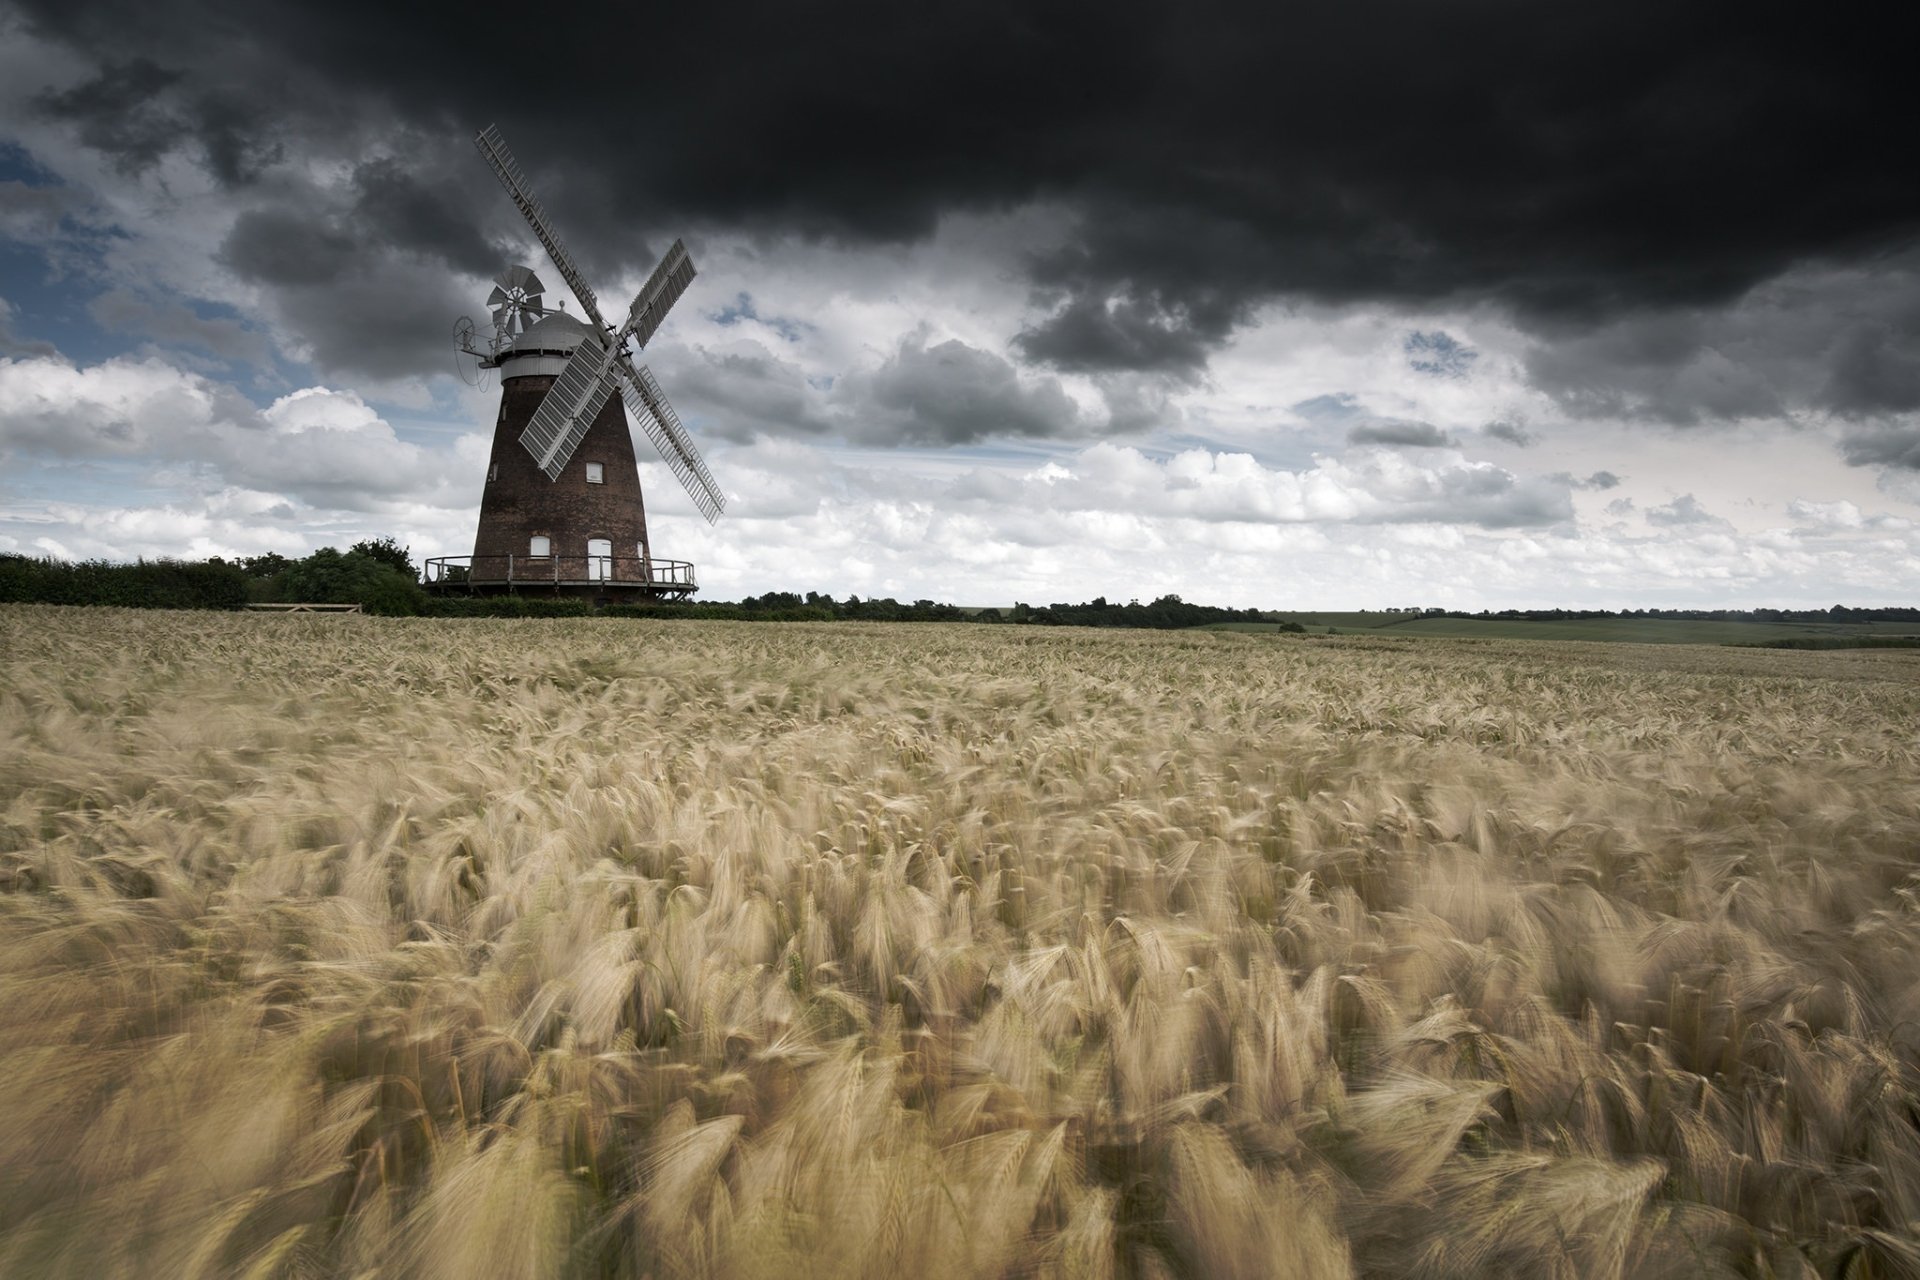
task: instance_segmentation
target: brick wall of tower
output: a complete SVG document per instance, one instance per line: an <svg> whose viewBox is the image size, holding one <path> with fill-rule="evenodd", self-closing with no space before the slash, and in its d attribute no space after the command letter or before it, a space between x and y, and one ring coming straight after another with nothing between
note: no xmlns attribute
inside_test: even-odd
<svg viewBox="0 0 1920 1280"><path fill-rule="evenodd" d="M610 397L557 480L550 481L518 438L554 379L550 376L509 377L503 384L474 549L475 578L503 577L508 554L514 557L515 577L528 573L544 574L544 562L529 562L532 538L542 534L550 539L561 579L585 578L588 540L602 537L612 542L612 554L629 562L614 564L615 579L640 579L638 559L647 543L645 515L632 440L620 396ZM586 463L602 463L605 483L588 483Z"/></svg>

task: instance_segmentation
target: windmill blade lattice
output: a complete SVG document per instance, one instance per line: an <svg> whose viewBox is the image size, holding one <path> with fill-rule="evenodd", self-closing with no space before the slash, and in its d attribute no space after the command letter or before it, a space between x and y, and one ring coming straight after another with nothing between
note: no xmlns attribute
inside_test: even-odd
<svg viewBox="0 0 1920 1280"><path fill-rule="evenodd" d="M647 367L623 358L618 363L621 393L629 413L641 427L709 524L713 524L725 507L725 495L706 467L703 460Z"/></svg>
<svg viewBox="0 0 1920 1280"><path fill-rule="evenodd" d="M557 479L613 392L616 378L613 368L614 352L590 340L581 342L541 402L519 439L551 481Z"/></svg>
<svg viewBox="0 0 1920 1280"><path fill-rule="evenodd" d="M549 253L550 258L596 328L607 328L597 308L597 298L554 231L542 207L534 196L515 160L496 127L490 125L476 136L475 143L514 203Z"/></svg>
<svg viewBox="0 0 1920 1280"><path fill-rule="evenodd" d="M685 291L695 276L696 271L682 242L676 239L635 298L625 327L643 349L662 321L667 312Z"/></svg>

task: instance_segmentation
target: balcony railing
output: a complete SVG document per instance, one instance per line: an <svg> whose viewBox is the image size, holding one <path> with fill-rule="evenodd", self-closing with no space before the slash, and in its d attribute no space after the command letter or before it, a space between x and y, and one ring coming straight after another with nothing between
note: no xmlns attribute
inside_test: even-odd
<svg viewBox="0 0 1920 1280"><path fill-rule="evenodd" d="M499 555L433 557L424 562L424 581L431 588L455 590L598 588L613 592L636 592L682 597L698 589L693 563L659 558L604 555L556 555L538 556L505 554Z"/></svg>

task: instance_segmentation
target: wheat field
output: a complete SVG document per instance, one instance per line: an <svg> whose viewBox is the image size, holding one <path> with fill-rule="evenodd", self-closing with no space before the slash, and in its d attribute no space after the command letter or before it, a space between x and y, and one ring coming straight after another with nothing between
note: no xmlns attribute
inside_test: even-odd
<svg viewBox="0 0 1920 1280"><path fill-rule="evenodd" d="M542 1277L1913 1276L1920 1256L1920 656L923 626L385 620L7 608L0 632L0 1274L41 1276Z"/></svg>

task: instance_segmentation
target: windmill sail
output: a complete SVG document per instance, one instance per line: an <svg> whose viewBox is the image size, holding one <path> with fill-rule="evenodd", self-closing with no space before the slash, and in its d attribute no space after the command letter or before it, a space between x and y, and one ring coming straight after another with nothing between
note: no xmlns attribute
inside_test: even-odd
<svg viewBox="0 0 1920 1280"><path fill-rule="evenodd" d="M642 428L710 525L725 507L725 496L708 470L693 443L647 367L622 359L617 366L621 373L620 390L630 415Z"/></svg>
<svg viewBox="0 0 1920 1280"><path fill-rule="evenodd" d="M557 236L496 127L490 125L476 136L475 145L543 245L567 284L596 328L607 328L597 308L597 299Z"/></svg>
<svg viewBox="0 0 1920 1280"><path fill-rule="evenodd" d="M682 242L676 239L632 303L626 327L641 347L645 346L672 306L685 291L697 273Z"/></svg>
<svg viewBox="0 0 1920 1280"><path fill-rule="evenodd" d="M583 340L544 397L519 439L550 480L557 480L616 386L617 376L613 368L614 352L590 340Z"/></svg>

